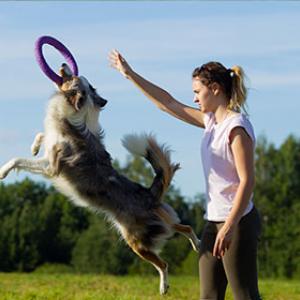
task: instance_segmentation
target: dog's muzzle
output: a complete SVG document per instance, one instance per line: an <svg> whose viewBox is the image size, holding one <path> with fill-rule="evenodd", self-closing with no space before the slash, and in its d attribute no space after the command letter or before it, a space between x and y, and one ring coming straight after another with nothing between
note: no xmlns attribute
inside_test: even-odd
<svg viewBox="0 0 300 300"><path fill-rule="evenodd" d="M94 103L102 108L103 107L107 104L108 101L105 99L99 96L98 96L94 98Z"/></svg>

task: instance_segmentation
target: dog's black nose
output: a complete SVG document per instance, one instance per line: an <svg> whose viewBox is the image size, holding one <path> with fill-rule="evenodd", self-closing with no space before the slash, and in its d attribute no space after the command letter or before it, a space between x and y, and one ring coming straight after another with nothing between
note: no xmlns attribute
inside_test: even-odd
<svg viewBox="0 0 300 300"><path fill-rule="evenodd" d="M101 99L101 107L104 107L106 105L108 101L105 99L100 97Z"/></svg>
<svg viewBox="0 0 300 300"><path fill-rule="evenodd" d="M100 106L101 108L105 106L106 105L108 101L100 96L98 94L95 98L94 96L94 101L96 105Z"/></svg>
<svg viewBox="0 0 300 300"><path fill-rule="evenodd" d="M102 99L102 107L106 105L107 101L108 100Z"/></svg>

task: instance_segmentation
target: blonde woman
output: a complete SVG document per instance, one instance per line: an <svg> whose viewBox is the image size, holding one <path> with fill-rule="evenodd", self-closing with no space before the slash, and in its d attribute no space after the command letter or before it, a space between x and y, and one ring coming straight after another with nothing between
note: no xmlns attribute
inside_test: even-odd
<svg viewBox="0 0 300 300"><path fill-rule="evenodd" d="M240 111L244 110L247 93L244 83L244 74L242 68L236 66L228 69L218 62L209 62L194 70L192 74L192 87L195 95L194 101L200 108L194 108L186 105L176 100L166 91L148 81L134 71L118 51L113 50L109 57L111 65L131 81L160 109L181 120L190 124L204 129L201 152L204 173L206 180L206 211L204 217L207 221L201 237L201 246L199 263L200 281L200 299L213 299L220 300L225 298L226 287L229 282L236 300L253 299L260 299L258 288L256 263L257 255L257 242L260 230L260 221L258 213L253 204L254 172L254 159L255 137L252 125L246 115Z"/></svg>

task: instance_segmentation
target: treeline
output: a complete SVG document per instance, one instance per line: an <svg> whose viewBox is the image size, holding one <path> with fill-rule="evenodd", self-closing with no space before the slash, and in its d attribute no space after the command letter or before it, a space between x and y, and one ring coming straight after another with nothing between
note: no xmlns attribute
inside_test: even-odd
<svg viewBox="0 0 300 300"><path fill-rule="evenodd" d="M94 272L117 274L157 272L152 266L144 262L132 252L109 222L106 221L104 215L90 211L89 209L77 207L68 201L66 197L60 194L53 187L48 187L43 183L33 181L28 178L21 182L10 184L0 183L0 271L23 271L28 272L36 270L43 272L58 270L63 271ZM194 203L186 203L178 190L172 186L164 199L173 206L180 216L183 223L192 225L200 236L203 225L203 212L200 200ZM189 242L182 236L178 236L169 242L163 251L163 255L170 264L170 270L175 273L180 271L191 249ZM128 160L125 166L121 167L118 161L114 162L115 168L132 179L149 187L153 179L153 174L150 166L146 166L144 160L136 157ZM50 264L59 264L53 268ZM196 254L191 258L196 260Z"/></svg>
<svg viewBox="0 0 300 300"><path fill-rule="evenodd" d="M29 271L51 272L55 263L54 270L62 272L85 272L119 274L146 273L157 272L152 266L144 262L133 253L101 214L96 214L84 208L76 207L51 187L47 187L44 183L39 183L26 179L21 182L10 184L0 183L0 271ZM256 156L256 174L255 203L260 211L263 225L259 248L259 270L260 276L269 277L278 277L299 278L300 274L300 156L300 141L291 135L278 149L267 142L265 138L260 138L257 145ZM183 237L177 235L166 244L161 254L168 262L171 273L197 274L197 255L192 251L189 242ZM192 225L199 237L204 225L202 204L204 196L199 194L187 202L181 194L179 189L172 185L164 200L169 203L175 208L183 223ZM115 167L132 179L145 185L150 186L153 178L152 170L142 159L129 157L124 167L115 160Z"/></svg>
<svg viewBox="0 0 300 300"><path fill-rule="evenodd" d="M266 138L262 137L259 139L256 150L256 173L255 202L260 212L262 220L262 232L259 251L259 264L260 274L267 276L294 278L300 278L300 139L290 135L278 149L272 144L267 143Z"/></svg>

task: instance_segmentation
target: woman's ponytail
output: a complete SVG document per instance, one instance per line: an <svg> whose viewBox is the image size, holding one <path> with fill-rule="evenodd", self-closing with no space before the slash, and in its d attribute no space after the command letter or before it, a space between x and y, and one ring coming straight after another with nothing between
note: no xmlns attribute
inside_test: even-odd
<svg viewBox="0 0 300 300"><path fill-rule="evenodd" d="M244 83L245 79L245 74L243 70L240 66L234 66L228 71L230 71L230 75L232 78L231 98L228 107L230 109L239 112L242 110L246 113L247 113L245 107L247 95L247 88L246 88Z"/></svg>

